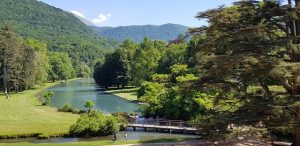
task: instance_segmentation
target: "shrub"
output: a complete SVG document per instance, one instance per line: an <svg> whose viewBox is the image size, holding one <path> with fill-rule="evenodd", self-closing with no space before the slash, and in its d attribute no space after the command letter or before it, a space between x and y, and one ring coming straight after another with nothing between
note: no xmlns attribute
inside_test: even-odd
<svg viewBox="0 0 300 146"><path fill-rule="evenodd" d="M48 92L46 92L43 96L45 100L43 104L44 105L49 105L47 104L51 103L51 99L54 95L54 92L50 91Z"/></svg>
<svg viewBox="0 0 300 146"><path fill-rule="evenodd" d="M62 108L58 109L59 112L68 112L75 113L79 113L79 111L78 111L74 108L73 108L71 104L67 103L69 104L65 104Z"/></svg>
<svg viewBox="0 0 300 146"><path fill-rule="evenodd" d="M87 103L83 106L86 108L88 108L88 112L91 112L91 110L94 106L95 105L93 101L89 100L85 102Z"/></svg>
<svg viewBox="0 0 300 146"><path fill-rule="evenodd" d="M111 116L106 116L101 113L101 112L91 111L93 112L82 114L80 117L74 125L72 125L69 132L71 136L78 137L86 137L101 136L105 136L113 134L113 132L119 131L119 125L116 119L117 118L115 118Z"/></svg>
<svg viewBox="0 0 300 146"><path fill-rule="evenodd" d="M118 112L120 113L115 113L111 115L116 118L120 126L121 131L122 130L125 130L128 126L128 124L133 122L135 120L129 116L126 112Z"/></svg>

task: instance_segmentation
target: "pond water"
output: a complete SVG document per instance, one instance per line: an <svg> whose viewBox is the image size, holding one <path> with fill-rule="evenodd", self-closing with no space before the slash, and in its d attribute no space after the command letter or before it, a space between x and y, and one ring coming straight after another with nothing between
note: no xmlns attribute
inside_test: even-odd
<svg viewBox="0 0 300 146"><path fill-rule="evenodd" d="M94 110L102 111L103 113L126 112L130 113L133 112L138 112L139 107L138 104L130 102L121 98L110 94L106 94L105 92L101 91L99 87L95 83L93 79L83 79L79 80L76 80L65 83L49 88L48 91L52 91L56 94L52 99L50 106L60 108L69 102L74 107L78 109L84 109L85 101L90 100L94 101L95 105ZM133 131L133 128L128 128L126 132L127 132L128 136L128 140L150 140L164 138L186 138L188 137L193 138L197 137L195 135L175 134L171 134L167 132L163 133L156 133L154 129L149 129L145 133L142 128L137 128L137 131ZM106 137L83 138L58 138L42 139L32 138L10 139L0 139L0 143L11 143L26 142L39 144L40 143L59 143L74 142L91 141L108 140L112 140L112 136L104 136ZM118 140L124 140L125 130L117 133Z"/></svg>
<svg viewBox="0 0 300 146"><path fill-rule="evenodd" d="M59 108L63 107L67 103L71 104L74 108L79 109L85 109L84 105L87 100L91 100L95 103L94 110L102 111L104 113L126 112L129 113L134 112L138 112L139 108L138 104L129 101L113 95L112 94L108 94L103 91L98 87L93 79L80 79L82 80L77 80L71 81L49 88L48 91L53 91L55 94L52 99L50 105L51 106Z"/></svg>
<svg viewBox="0 0 300 146"><path fill-rule="evenodd" d="M43 143L58 143L77 142L82 142L95 141L108 140L112 140L113 138L113 136L106 136L102 137L84 138L57 138L43 139L31 138L11 139L0 139L0 143L13 143L26 142L38 144ZM147 132L139 131L126 131L128 135L128 140L149 140L167 138L165 139L172 138L198 138L197 136L193 135L174 134L164 133ZM124 138L125 132L123 131L119 132L118 131L117 136L118 140L124 141L126 139Z"/></svg>

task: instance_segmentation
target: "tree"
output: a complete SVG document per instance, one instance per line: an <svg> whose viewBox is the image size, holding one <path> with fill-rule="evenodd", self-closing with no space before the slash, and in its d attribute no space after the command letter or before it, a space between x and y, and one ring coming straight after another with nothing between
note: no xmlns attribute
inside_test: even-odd
<svg viewBox="0 0 300 146"><path fill-rule="evenodd" d="M91 77L91 70L89 66L85 64L84 64L80 65L80 67L78 77L87 78Z"/></svg>
<svg viewBox="0 0 300 146"><path fill-rule="evenodd" d="M149 81L151 76L155 71L158 65L158 64L161 54L160 52L166 47L166 44L162 42L158 41L151 41L150 39L146 38L144 40L136 50L134 54L133 60L131 61L132 69L130 74L131 74L133 82L133 84L138 85L139 85L144 81Z"/></svg>
<svg viewBox="0 0 300 146"><path fill-rule="evenodd" d="M49 71L49 79L54 81L57 79L65 80L70 79L74 77L75 77L75 71L73 67L72 62L68 55L69 54L58 52L50 52L48 53L49 61L51 68Z"/></svg>
<svg viewBox="0 0 300 146"><path fill-rule="evenodd" d="M95 105L93 101L90 100L86 101L86 102L84 106L86 108L88 108L88 112L90 113L92 108L95 106L93 105Z"/></svg>
<svg viewBox="0 0 300 146"><path fill-rule="evenodd" d="M300 25L298 9L300 5L300 1L295 0L295 6L289 1L290 5L283 5L278 1L243 1L237 2L231 7L222 7L197 14L197 19L207 19L210 25L191 30L191 34L198 38L204 35L204 43L199 41L199 56L200 76L200 80L192 86L198 90L209 93L213 91L218 93L214 100L215 108L212 112L207 113L207 118L201 122L207 124L210 131L226 131L226 126L231 123L238 125L254 125L262 121L270 132L280 131L284 126L287 131L294 134L294 145L300 145L299 112L299 71L299 45ZM286 89L286 93L281 94L271 90L269 86L273 85L269 80L275 80L278 84ZM262 92L252 93L247 90L254 86L260 86Z"/></svg>
<svg viewBox="0 0 300 146"><path fill-rule="evenodd" d="M48 49L46 44L38 41L38 40L30 38L24 41L26 46L34 51L34 58L27 58L34 61L34 76L33 74L34 79L34 83L38 85L42 85L47 82L48 76L48 72L50 68L48 56L47 55Z"/></svg>
<svg viewBox="0 0 300 146"><path fill-rule="evenodd" d="M130 69L129 63L121 49L117 49L115 52L106 55L103 65L99 64L100 63L96 64L95 69L94 76L95 80L98 85L106 88L106 89L111 86L116 86L119 88L121 84L122 88L123 88L129 83L130 77L129 75Z"/></svg>
<svg viewBox="0 0 300 146"><path fill-rule="evenodd" d="M93 112L81 114L79 118L74 125L72 125L69 132L71 136L80 137L88 137L103 136L107 136L112 134L115 132L119 131L120 127L120 126L116 118L109 116L104 115L100 112L92 111Z"/></svg>
<svg viewBox="0 0 300 146"><path fill-rule="evenodd" d="M170 67L171 73L169 74L154 74L152 77L152 82L144 82L141 87L138 91L138 97L141 101L146 102L141 107L142 114L148 117L150 116L155 117L157 116L170 119L189 120L193 119L197 116L202 112L202 108L199 104L198 100L200 92L193 90L183 90L184 85L191 81L199 79L192 74L188 74L188 70L187 65L177 64Z"/></svg>
<svg viewBox="0 0 300 146"><path fill-rule="evenodd" d="M51 99L54 95L54 92L50 91L48 92L46 92L43 96L45 100L43 104L43 105L47 105L51 103Z"/></svg>
<svg viewBox="0 0 300 146"><path fill-rule="evenodd" d="M11 87L15 87L19 85L18 82L20 77L21 63L20 65L21 55L21 44L15 33L11 30L11 27L7 24L5 24L0 33L0 51L1 49L0 57L1 63L0 61L2 72L2 88L8 99L8 93Z"/></svg>

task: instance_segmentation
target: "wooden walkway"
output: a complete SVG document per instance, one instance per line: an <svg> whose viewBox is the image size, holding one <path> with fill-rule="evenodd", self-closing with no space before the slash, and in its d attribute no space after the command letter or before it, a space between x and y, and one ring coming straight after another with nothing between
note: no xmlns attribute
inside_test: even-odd
<svg viewBox="0 0 300 146"><path fill-rule="evenodd" d="M147 120L149 119L141 121L136 121L133 123L129 124L128 128L129 127L132 127L135 132L136 130L136 128L143 128L146 132L148 128L149 129L155 129L156 132L168 130L171 134L172 132L173 131L187 133L194 133L194 135L197 131L196 124L183 121L179 120Z"/></svg>

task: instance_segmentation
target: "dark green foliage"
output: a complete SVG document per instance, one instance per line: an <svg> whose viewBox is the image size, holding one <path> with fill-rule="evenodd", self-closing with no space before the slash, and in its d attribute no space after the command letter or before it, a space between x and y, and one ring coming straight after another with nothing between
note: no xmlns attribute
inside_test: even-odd
<svg viewBox="0 0 300 146"><path fill-rule="evenodd" d="M98 58L103 57L103 49L110 49L115 46L116 42L101 37L95 33L89 28L77 19L74 15L57 8L48 5L40 1L34 0L0 0L0 22L8 20L14 24L14 27L18 34L26 38L34 38L47 43L50 51L59 51L68 53L70 57L74 60L78 60L81 62L85 62L89 63Z"/></svg>
<svg viewBox="0 0 300 146"><path fill-rule="evenodd" d="M116 118L120 126L121 131L122 130L125 130L128 126L129 123L133 123L134 121L134 119L129 116L128 113L124 112L121 112L117 113L113 113L112 116Z"/></svg>
<svg viewBox="0 0 300 146"><path fill-rule="evenodd" d="M123 50L119 49L117 50L111 54L107 54L105 58L104 64L102 65L98 63L95 67L94 78L96 82L99 86L107 88L111 86L118 86L118 89L121 85L123 89L129 82L130 78L129 74L130 68L128 60L126 58L126 54L121 51Z"/></svg>
<svg viewBox="0 0 300 146"><path fill-rule="evenodd" d="M117 119L111 116L108 116L104 115L100 112L93 111L93 112L82 114L75 124L71 126L70 131L70 135L76 137L88 137L101 136L105 136L113 134L115 132L119 131L120 128L118 123Z"/></svg>
<svg viewBox="0 0 300 146"><path fill-rule="evenodd" d="M35 54L34 50L25 46L22 41L22 39L17 36L12 30L9 24L5 24L3 28L1 28L0 37L0 49L1 81L1 87L4 92L8 98L8 91L15 90L16 92L21 91L33 86L35 82L34 78L35 74L34 70L35 66L34 62Z"/></svg>
<svg viewBox="0 0 300 146"><path fill-rule="evenodd" d="M197 18L208 20L210 26L197 28L190 31L197 41L198 38L199 61L198 65L200 69L200 80L189 87L202 92L209 93L213 92L217 93L213 99L214 109L208 110L205 116L200 121L202 127L205 132L211 134L216 133L221 134L227 131L227 125L234 123L238 126L251 126L255 127L261 122L271 132L280 132L294 134L294 145L300 145L300 134L299 130L300 112L299 104L300 86L299 42L300 30L299 11L300 1L288 1L289 5L276 1L240 1L236 3L231 7L222 7L197 14ZM281 92L272 91L270 86L275 84L282 87L287 91ZM257 92L249 92L249 88L254 86L260 86L261 90Z"/></svg>
<svg viewBox="0 0 300 146"><path fill-rule="evenodd" d="M164 24L166 25L156 26L152 25L136 26L123 26L114 28L110 27L97 27L93 26L89 27L91 28L96 32L102 36L115 39L119 41L124 41L127 39L131 39L138 42L142 42L145 37L147 37L153 40L161 40L168 41L176 39L178 35L187 32L188 28L188 27L180 25L174 24Z"/></svg>

